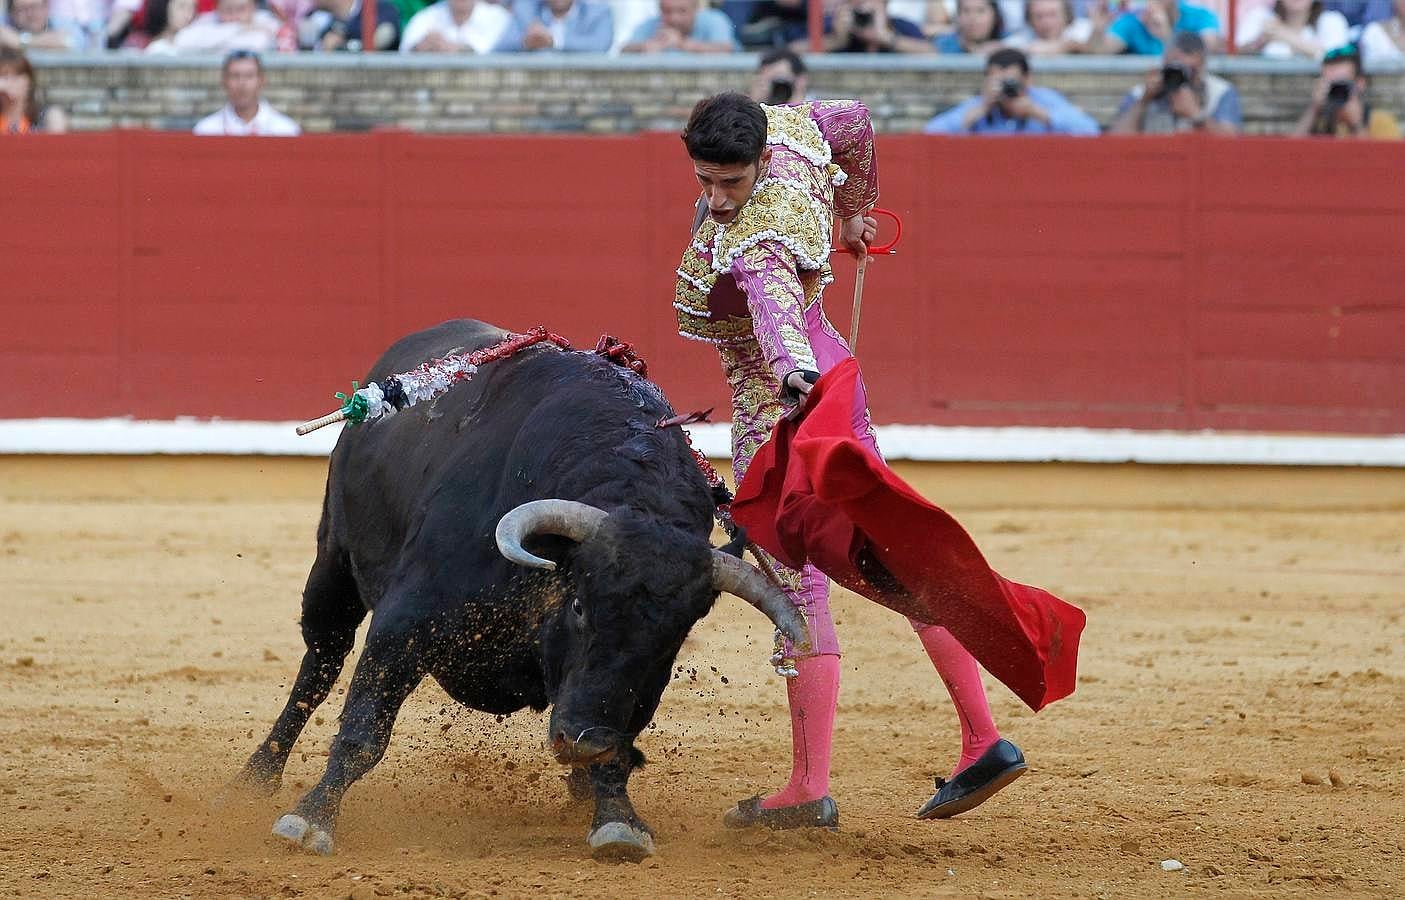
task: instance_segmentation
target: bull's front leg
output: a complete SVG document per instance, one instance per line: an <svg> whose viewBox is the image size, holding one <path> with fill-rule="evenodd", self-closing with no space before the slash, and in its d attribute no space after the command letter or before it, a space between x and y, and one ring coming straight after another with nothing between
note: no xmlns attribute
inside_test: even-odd
<svg viewBox="0 0 1405 900"><path fill-rule="evenodd" d="M588 772L595 799L595 811L588 840L594 859L639 862L654 853L653 830L637 815L627 794L627 783L632 770L643 765L643 756L630 742L610 762L590 766Z"/></svg>
<svg viewBox="0 0 1405 900"><path fill-rule="evenodd" d="M298 803L294 810L279 819L273 829L274 835L294 845L322 854L332 853L336 819L345 791L379 762L386 750L399 707L423 677L424 671L414 647L413 629L378 614L372 623L364 649L353 676L341 718L341 728L332 746L324 776Z"/></svg>

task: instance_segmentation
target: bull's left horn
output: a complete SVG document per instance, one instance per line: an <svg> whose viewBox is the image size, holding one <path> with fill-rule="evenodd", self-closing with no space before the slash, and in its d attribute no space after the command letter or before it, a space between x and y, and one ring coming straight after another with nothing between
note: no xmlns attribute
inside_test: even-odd
<svg viewBox="0 0 1405 900"><path fill-rule="evenodd" d="M511 510L501 518L495 531L495 539L501 554L510 561L527 567L555 570L556 563L528 552L523 546L523 541L534 534L547 533L568 538L578 543L590 539L609 515L604 511L580 502L558 499L545 499L524 503Z"/></svg>
<svg viewBox="0 0 1405 900"><path fill-rule="evenodd" d="M713 567L713 586L719 590L724 590L748 602L766 615L781 632L797 645L808 645L808 631L804 617L787 595L763 575L758 569L746 562L714 548L712 553Z"/></svg>

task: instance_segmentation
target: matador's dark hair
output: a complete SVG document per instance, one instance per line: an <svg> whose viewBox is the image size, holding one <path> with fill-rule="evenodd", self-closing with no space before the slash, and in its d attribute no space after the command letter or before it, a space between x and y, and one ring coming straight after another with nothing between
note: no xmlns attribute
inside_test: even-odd
<svg viewBox="0 0 1405 900"><path fill-rule="evenodd" d="M715 95L699 102L694 108L681 136L692 159L717 165L750 164L758 161L765 147L767 128L766 115L759 104L744 94L729 92Z"/></svg>

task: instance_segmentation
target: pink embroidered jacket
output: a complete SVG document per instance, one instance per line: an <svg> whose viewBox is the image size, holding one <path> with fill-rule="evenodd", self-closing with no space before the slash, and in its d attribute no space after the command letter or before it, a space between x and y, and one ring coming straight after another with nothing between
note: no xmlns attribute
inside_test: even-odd
<svg viewBox="0 0 1405 900"><path fill-rule="evenodd" d="M865 106L856 100L832 100L787 107L766 107L771 159L748 200L732 223L724 226L705 219L679 266L675 304L682 336L725 345L755 338L778 379L794 369L817 369L810 346L805 310L819 302L823 287L833 280L828 264L834 215L845 218L871 210L879 194L871 119Z"/></svg>

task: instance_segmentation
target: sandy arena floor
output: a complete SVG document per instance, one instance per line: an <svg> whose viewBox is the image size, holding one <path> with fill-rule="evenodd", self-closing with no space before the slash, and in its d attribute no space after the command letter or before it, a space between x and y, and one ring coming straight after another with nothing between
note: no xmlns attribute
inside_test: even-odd
<svg viewBox="0 0 1405 900"><path fill-rule="evenodd" d="M1046 586L1088 610L1078 693L1035 717L990 681L996 718L1030 758L1031 773L986 805L954 821L921 823L911 816L955 757L956 718L919 645L900 618L847 594L835 601L846 646L833 787L843 813L840 833L730 833L719 816L733 800L781 784L790 761L782 683L766 668L767 633L755 613L729 597L693 633L653 730L640 741L652 764L631 785L637 807L658 832L660 852L641 867L594 864L583 846L589 813L567 804L557 768L543 749L544 717L520 713L503 722L456 707L430 682L406 704L385 762L348 794L333 858L288 854L268 839L270 825L320 773L342 699L334 695L302 737L277 797L251 803L221 791L272 722L302 651L296 624L300 587L311 559L325 462L310 460L0 460L0 893L22 896L590 896L1148 896L1218 894L1399 896L1405 881L1405 472L1005 466L905 467L904 474L960 518L1004 575Z"/></svg>

